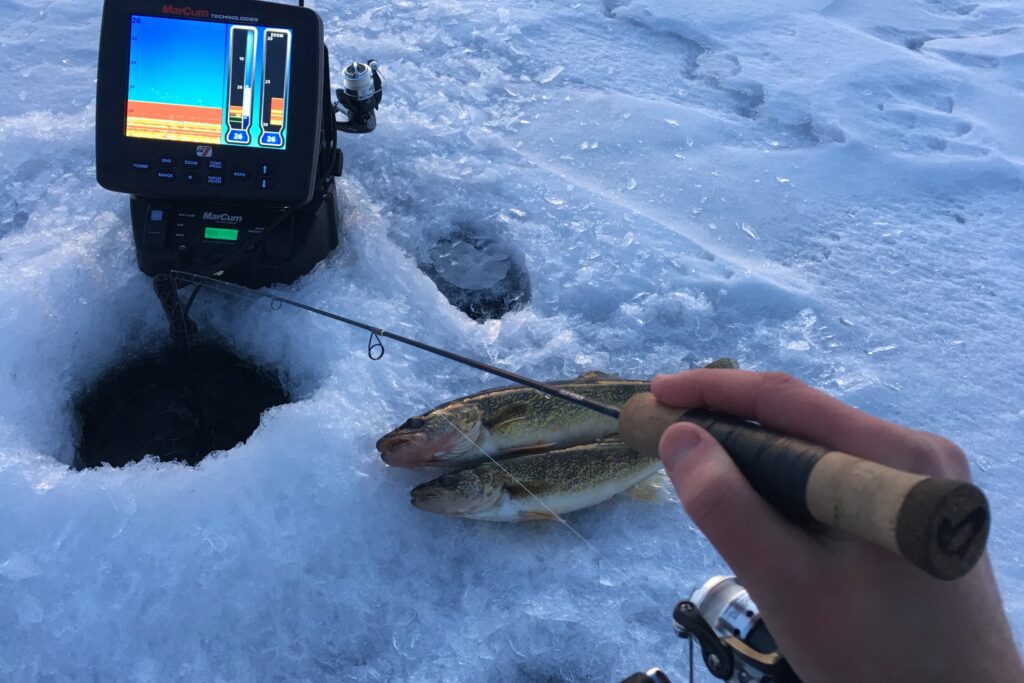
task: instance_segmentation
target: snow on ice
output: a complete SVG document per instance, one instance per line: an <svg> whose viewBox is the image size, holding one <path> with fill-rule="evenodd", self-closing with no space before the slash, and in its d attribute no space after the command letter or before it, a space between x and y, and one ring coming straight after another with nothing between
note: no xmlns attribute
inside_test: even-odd
<svg viewBox="0 0 1024 683"><path fill-rule="evenodd" d="M374 57L386 72L387 90L374 135L340 139L346 155L342 245L312 273L280 292L541 379L561 379L593 368L641 378L730 354L746 368L785 370L877 416L946 435L965 449L994 509L991 553L1015 631L1024 635L1023 391L1024 259L1020 229L1024 206L1024 8L995 0L680 2L669 0L488 2L312 0L324 20L335 80L345 59ZM686 646L671 632L673 602L725 566L676 505L617 500L570 517L590 546L557 524L490 525L436 517L411 508L407 493L422 475L384 468L374 449L375 438L423 408L496 384L492 378L392 344L381 362L368 361L362 333L300 313L205 293L196 303L197 322L243 355L275 367L297 401L268 411L251 439L192 468L149 461L123 469L69 470L78 432L72 398L121 359L158 343L166 333L159 307L134 260L127 200L94 183L94 90L100 2L9 0L0 9L0 381L0 679L13 681L130 680L613 680L656 664L683 678ZM498 321L476 323L451 306L416 263L455 224L508 238L522 253L534 292L529 306Z"/></svg>

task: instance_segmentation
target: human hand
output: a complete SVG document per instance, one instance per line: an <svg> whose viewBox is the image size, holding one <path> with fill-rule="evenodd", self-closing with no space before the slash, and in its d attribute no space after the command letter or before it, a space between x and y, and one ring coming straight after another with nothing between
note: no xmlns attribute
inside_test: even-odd
<svg viewBox="0 0 1024 683"><path fill-rule="evenodd" d="M782 652L803 681L1024 681L1024 669L1008 626L987 553L967 575L953 582L936 579L884 549L856 539L814 535L789 522L756 493L718 443L700 427L682 421L668 428L660 440L659 453L688 514L714 545L750 593ZM968 481L971 477L964 452L944 438L892 424L863 413L784 374L715 369L656 376L650 386L659 402L682 408L704 408L759 422L765 427L909 472Z"/></svg>

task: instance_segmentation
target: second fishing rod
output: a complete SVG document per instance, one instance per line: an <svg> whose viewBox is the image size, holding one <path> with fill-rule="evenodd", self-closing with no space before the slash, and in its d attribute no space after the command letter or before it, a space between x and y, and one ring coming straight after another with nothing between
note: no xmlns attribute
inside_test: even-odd
<svg viewBox="0 0 1024 683"><path fill-rule="evenodd" d="M985 550L990 522L988 503L982 491L969 482L912 474L770 430L748 420L702 409L683 409L662 404L650 393L637 394L621 407L602 404L580 395L378 327L296 301L187 272L171 271L170 278L177 286L189 284L244 298L265 298L276 308L287 305L370 332L368 352L374 361L384 356L383 337L528 387L618 420L619 435L631 448L656 457L661 436L674 422L685 421L699 425L719 441L757 492L788 519L809 529L831 528L888 549L937 579L954 580L971 570ZM180 322L188 322L188 310L178 300Z"/></svg>

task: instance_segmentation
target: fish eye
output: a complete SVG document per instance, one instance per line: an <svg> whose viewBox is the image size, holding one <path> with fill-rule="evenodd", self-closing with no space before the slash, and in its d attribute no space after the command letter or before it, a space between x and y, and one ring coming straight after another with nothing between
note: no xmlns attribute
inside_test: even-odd
<svg viewBox="0 0 1024 683"><path fill-rule="evenodd" d="M417 429L421 428L425 425L425 421L421 418L417 417L413 417L406 421L402 426L403 429Z"/></svg>
<svg viewBox="0 0 1024 683"><path fill-rule="evenodd" d="M438 483L445 488L453 488L457 486L458 482L458 476L447 474L442 476L438 479Z"/></svg>

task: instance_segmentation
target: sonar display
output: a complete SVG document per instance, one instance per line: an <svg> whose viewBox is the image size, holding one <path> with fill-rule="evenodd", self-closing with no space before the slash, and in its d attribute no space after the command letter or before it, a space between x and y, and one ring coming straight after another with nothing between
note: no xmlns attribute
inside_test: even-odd
<svg viewBox="0 0 1024 683"><path fill-rule="evenodd" d="M286 142L291 33L288 29L133 15L130 38L128 91L125 133L127 137L278 149L284 149Z"/></svg>

